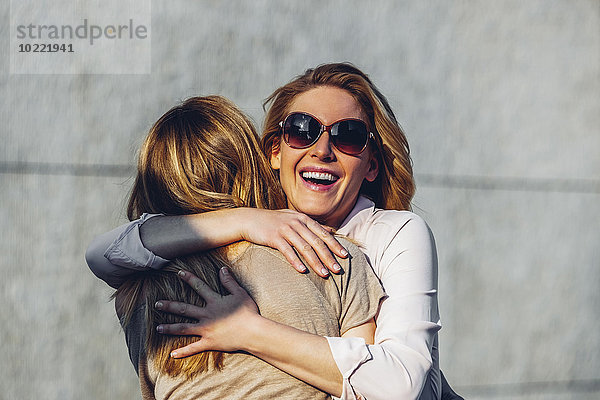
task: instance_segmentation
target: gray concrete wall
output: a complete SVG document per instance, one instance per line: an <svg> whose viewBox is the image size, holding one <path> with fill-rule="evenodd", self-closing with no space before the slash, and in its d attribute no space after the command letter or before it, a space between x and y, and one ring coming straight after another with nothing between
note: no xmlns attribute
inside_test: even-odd
<svg viewBox="0 0 600 400"><path fill-rule="evenodd" d="M2 279L0 283L0 346L2 399L109 399L138 397L137 383L109 297L111 290L92 276L82 257L90 238L124 221L124 207L136 149L153 121L176 102L192 95L221 94L229 97L261 123L261 102L272 90L306 68L330 61L351 61L368 72L389 99L410 138L418 186L414 209L429 222L437 238L440 266L440 305L444 327L440 334L442 368L455 387L470 399L591 399L600 396L600 290L600 4L597 0L463 1L207 1L152 1L152 73L144 75L10 75L8 56L0 62L1 117L0 174L0 242ZM0 2L2 52L9 48L9 0Z"/></svg>

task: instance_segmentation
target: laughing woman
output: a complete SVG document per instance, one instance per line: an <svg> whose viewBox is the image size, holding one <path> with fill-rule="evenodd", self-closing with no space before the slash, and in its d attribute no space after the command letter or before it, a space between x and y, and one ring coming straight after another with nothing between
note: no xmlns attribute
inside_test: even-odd
<svg viewBox="0 0 600 400"><path fill-rule="evenodd" d="M291 331L304 331L313 335L355 337L372 343L375 326L373 319L383 295L379 282L358 248L344 241L353 257L340 261L347 273L324 280L314 274L297 274L277 250L244 242L238 242L218 249L174 259L165 268L132 274L117 286L115 305L126 335L131 360L139 375L143 399L303 399L329 399L326 393L295 378L247 353L209 352L181 359L169 357L173 348L194 342L195 338L161 335L156 332L156 324L194 322L194 314L179 308L180 317L155 311L154 304L162 300L182 300L191 304L190 308L243 297L242 311L255 315L258 311L270 321L282 324ZM192 98L170 110L155 123L141 148L136 179L129 201L128 214L129 219L145 218L145 213L176 215L211 212L238 207L272 208L284 206L284 198L267 161L260 153L257 136L251 123L234 105L220 96ZM306 349L302 344L289 343L285 347L290 352ZM326 364L333 363L330 353L322 353L317 361ZM326 371L321 375L324 382L336 378ZM186 285L181 278L195 277L193 286ZM234 276L244 288L233 284ZM225 284L219 283L219 273Z"/></svg>

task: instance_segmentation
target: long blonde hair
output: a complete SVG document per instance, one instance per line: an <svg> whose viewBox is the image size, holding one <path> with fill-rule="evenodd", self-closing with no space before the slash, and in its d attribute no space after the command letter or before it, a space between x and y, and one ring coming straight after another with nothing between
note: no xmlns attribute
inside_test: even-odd
<svg viewBox="0 0 600 400"><path fill-rule="evenodd" d="M373 182L363 182L360 193L372 199L378 208L405 210L411 210L411 200L415 192L415 186L408 142L386 98L371 81L368 76L350 63L333 63L321 65L313 69L309 69L285 85L275 90L265 101L263 105L267 110L261 143L262 149L266 157L270 158L273 150L277 150L281 143L281 133L279 124L286 116L295 97L311 89L321 86L330 86L340 88L350 93L359 104L367 116L369 125L375 136L373 150L379 162L379 175Z"/></svg>
<svg viewBox="0 0 600 400"><path fill-rule="evenodd" d="M167 112L153 125L140 150L137 176L130 196L127 213L130 220L137 219L144 213L161 213L169 215L178 215L207 212L224 208L247 207L274 209L286 207L284 195L268 162L260 150L257 134L251 122L233 103L220 96L192 97ZM203 306L203 299L174 273L180 269L191 271L202 279L215 291L226 294L218 279L218 270L229 264L221 251L214 250L176 259L163 270L140 273L127 280L114 295L119 300L117 311L125 328L129 324L136 308L146 304L146 353L158 369L172 376L184 374L189 378L212 367L221 368L222 352L209 352L178 360L170 358L170 351L195 341L194 337L160 335L155 330L156 325L162 323L191 322L186 318L155 311L154 304L158 299L175 300Z"/></svg>

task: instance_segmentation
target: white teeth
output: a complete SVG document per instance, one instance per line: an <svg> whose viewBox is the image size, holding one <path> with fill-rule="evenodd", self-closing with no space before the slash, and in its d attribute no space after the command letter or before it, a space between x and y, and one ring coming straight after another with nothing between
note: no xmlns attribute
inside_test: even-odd
<svg viewBox="0 0 600 400"><path fill-rule="evenodd" d="M313 171L307 171L302 173L302 177L304 178L311 179L316 179L321 180L334 181L338 179L333 175L329 173L325 173Z"/></svg>

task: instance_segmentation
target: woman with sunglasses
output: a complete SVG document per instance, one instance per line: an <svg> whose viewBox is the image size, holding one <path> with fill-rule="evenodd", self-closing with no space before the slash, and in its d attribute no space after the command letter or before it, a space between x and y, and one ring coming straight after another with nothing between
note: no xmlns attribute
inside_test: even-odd
<svg viewBox="0 0 600 400"><path fill-rule="evenodd" d="M299 378L344 399L360 396L370 399L439 399L441 394L437 333L440 328L437 301L437 261L433 236L423 220L409 211L414 185L407 141L387 101L364 73L350 64L326 64L310 70L274 92L267 101L269 105L261 147L277 171L291 211L277 211L238 209L219 215L152 218L138 228L141 238L135 236L113 243L104 260L90 260L90 267L107 281L127 268L158 267L163 261L157 254L165 258L242 239L278 248L299 271L306 269L292 250L297 250L310 265L323 276L340 269L330 251L340 255L344 251L328 232L328 226L355 240L368 257L388 296L382 303L376 321L375 345L368 345L359 339L323 338L291 330L237 307L215 303L193 312L198 324L163 325L158 328L164 333L202 336L201 340L176 351L176 358L208 350L245 350ZM316 358L324 352L330 352L335 363L317 365ZM290 343L309 343L309 351L287 351ZM177 303L163 302L163 311L176 312ZM238 300L229 299L229 304L243 304L247 299L237 290ZM326 374L335 378L326 382L317 380ZM107 237L99 249L106 250ZM187 281L193 283L194 277L188 276Z"/></svg>
<svg viewBox="0 0 600 400"><path fill-rule="evenodd" d="M130 357L138 374L143 399L191 398L214 399L328 399L329 395L248 354L237 353L208 352L181 359L170 358L171 349L194 342L193 337L162 335L155 331L159 323L190 322L189 316L177 316L156 311L153 304L162 299L180 300L200 306L228 292L219 282L218 273L236 277L254 298L262 314L274 320L314 334L359 337L372 343L375 326L373 319L384 293L377 278L358 248L345 241L354 258L340 261L348 273L324 280L314 274L297 274L276 250L246 242L238 242L212 250L174 259L167 268L131 275L115 292L115 306L126 336ZM257 135L251 123L230 101L218 96L193 97L168 111L154 124L141 147L136 178L129 200L127 214L130 219L136 219L147 212L175 215L206 212L242 206L261 208L285 207L285 199L267 160L261 154ZM182 274L199 275L193 288L178 278ZM277 275L277 286L271 284L272 275ZM250 308L256 309L254 302L249 299Z"/></svg>

